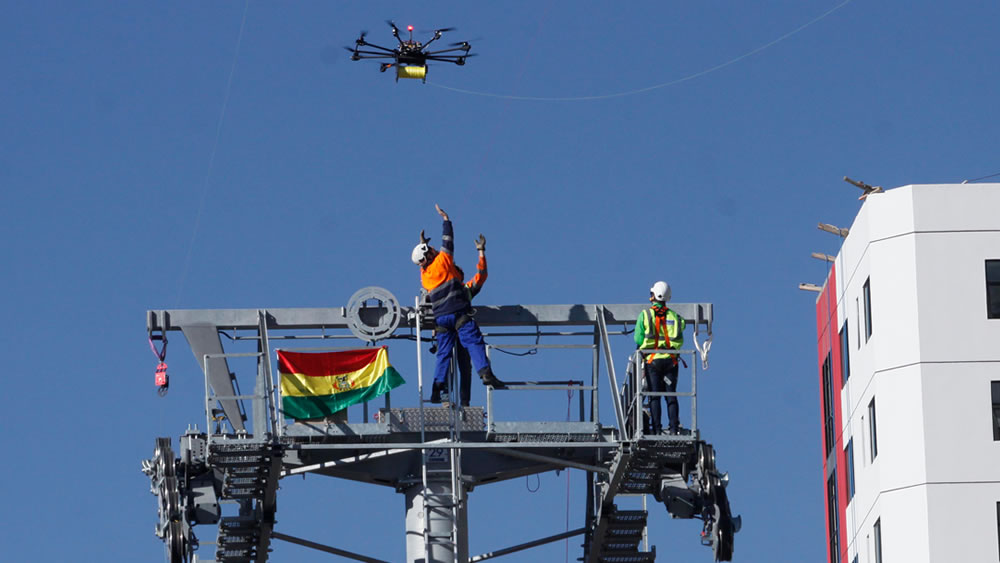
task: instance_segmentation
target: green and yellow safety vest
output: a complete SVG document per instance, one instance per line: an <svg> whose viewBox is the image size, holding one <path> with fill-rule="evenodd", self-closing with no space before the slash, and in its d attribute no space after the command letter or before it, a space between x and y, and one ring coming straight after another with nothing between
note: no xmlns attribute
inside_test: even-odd
<svg viewBox="0 0 1000 563"><path fill-rule="evenodd" d="M663 348L680 349L683 345L683 332L686 326L685 319L666 307L659 308L653 307L643 311L636 323L635 340L640 350ZM675 357L675 354L651 354L646 356L646 361L648 362L658 359Z"/></svg>

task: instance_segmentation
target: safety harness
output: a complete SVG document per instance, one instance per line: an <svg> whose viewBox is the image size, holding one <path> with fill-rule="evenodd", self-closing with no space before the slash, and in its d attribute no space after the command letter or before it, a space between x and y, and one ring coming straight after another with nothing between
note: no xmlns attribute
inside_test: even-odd
<svg viewBox="0 0 1000 563"><path fill-rule="evenodd" d="M666 319L667 307L663 306L659 307L655 305L649 309L653 314L654 320L653 349L660 349L660 344L659 346L661 331L665 340L663 348L671 348L671 341L668 333L666 329L667 324ZM654 353L646 355L646 363L648 364L653 362ZM677 355L671 356L675 364L677 363Z"/></svg>

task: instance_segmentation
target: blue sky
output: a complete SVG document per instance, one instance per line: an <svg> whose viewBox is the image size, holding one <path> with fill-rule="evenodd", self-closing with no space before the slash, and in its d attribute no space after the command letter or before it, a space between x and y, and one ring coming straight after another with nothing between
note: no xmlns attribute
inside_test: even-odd
<svg viewBox="0 0 1000 563"><path fill-rule="evenodd" d="M0 201L5 318L0 335L7 362L1 540L12 561L160 560L154 501L138 461L151 455L155 436L176 436L200 419L201 378L182 338L171 343L172 389L167 399L156 398L143 322L146 309L343 306L358 287L378 284L409 304L419 283L408 254L421 227L439 237L435 201L455 219L459 263L474 263L473 237L483 231L489 240L490 280L478 300L485 304L642 302L652 281L668 279L676 302L714 302L717 320L711 368L700 385L700 425L732 477L730 498L745 522L735 547L738 561L822 561L825 553L819 393L815 351L814 295L796 290L799 281L822 283L826 266L809 257L811 251L836 252L839 240L815 229L819 221L848 226L860 206L858 190L839 180L845 175L883 186L961 181L1000 172L996 151L996 3L895 0L706 2L515 2L493 3L332 2L8 3L0 11ZM281 485L277 529L391 561L403 558L403 498L391 491L311 478ZM532 479L477 489L470 501L473 554L565 530L566 473ZM471 39L479 56L463 67L432 66L427 85L378 73L376 63L352 63L343 49L365 28L373 41L390 42L386 18L423 29L457 25L449 40ZM710 551L698 545L696 523L671 520L653 506L652 540L665 560L710 561ZM561 357L499 363L497 374L571 375ZM582 476L571 471L570 528L582 526ZM279 543L275 561L329 561L331 557ZM530 101L510 97L570 98L616 94L672 82L676 84L631 95L584 101ZM560 543L511 560L563 561L566 547ZM825 18L760 51L753 52L839 6ZM393 355L406 378L412 352L407 349ZM554 397L547 420L561 416L565 398ZM568 559L581 555L573 539Z"/></svg>

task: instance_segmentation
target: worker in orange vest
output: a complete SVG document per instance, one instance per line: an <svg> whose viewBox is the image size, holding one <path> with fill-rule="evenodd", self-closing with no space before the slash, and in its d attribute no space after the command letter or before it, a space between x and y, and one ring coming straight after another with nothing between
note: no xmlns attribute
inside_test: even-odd
<svg viewBox="0 0 1000 563"><path fill-rule="evenodd" d="M477 324L472 317L469 290L463 282L463 277L453 259L454 245L452 224L448 215L436 204L435 208L443 220L442 243L440 252L430 246L421 231L421 242L412 251L411 260L421 268L422 287L427 291L436 325L437 342L436 365L431 400L447 401L447 376L456 341L460 342L469 352L472 361L484 384L503 389L504 385L493 373L485 349L485 342Z"/></svg>
<svg viewBox="0 0 1000 563"><path fill-rule="evenodd" d="M460 378L460 388L461 406L469 406L471 394L471 374L472 368L471 359L468 351L460 342L456 342L456 356ZM481 290L488 276L487 262L485 255L485 247L486 239L481 233L475 243L479 257L477 263L477 271L473 279L464 284L469 293L470 302ZM458 270L464 280L464 273L459 266Z"/></svg>

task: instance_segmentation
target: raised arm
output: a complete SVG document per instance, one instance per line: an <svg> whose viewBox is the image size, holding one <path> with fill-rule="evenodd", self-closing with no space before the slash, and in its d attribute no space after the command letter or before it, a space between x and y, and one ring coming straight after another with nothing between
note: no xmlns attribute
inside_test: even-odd
<svg viewBox="0 0 1000 563"><path fill-rule="evenodd" d="M441 246L443 251L450 255L454 255L453 227L448 214L441 209L439 205L435 204L435 209L443 219L442 242Z"/></svg>
<svg viewBox="0 0 1000 563"><path fill-rule="evenodd" d="M475 242L479 257L477 264L477 272L473 279L465 284L469 288L471 297L475 297L481 290L488 276L487 264L485 254L485 238L481 233L479 237Z"/></svg>

